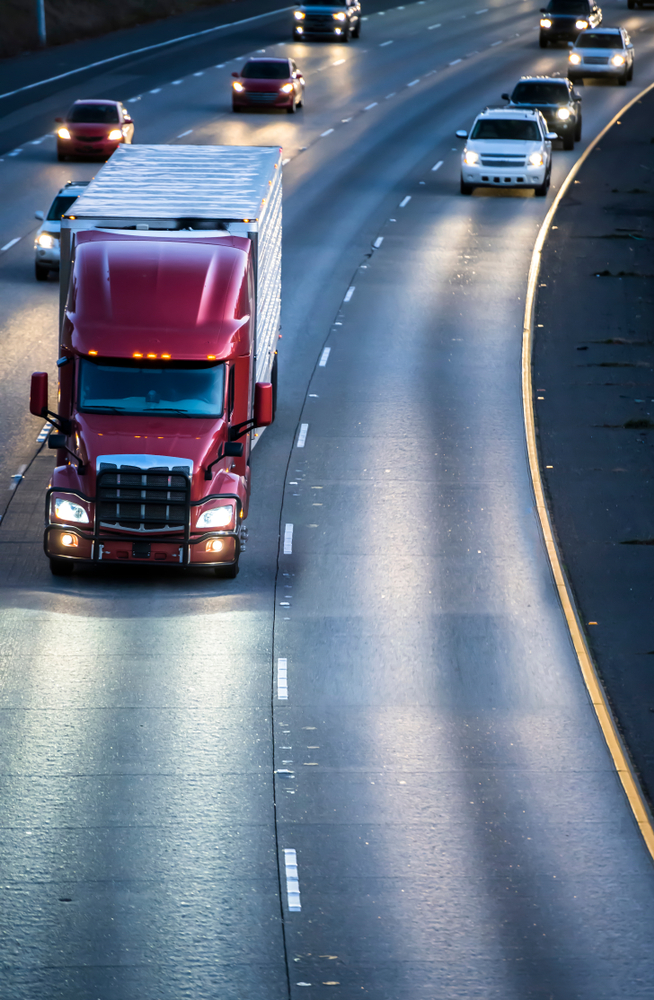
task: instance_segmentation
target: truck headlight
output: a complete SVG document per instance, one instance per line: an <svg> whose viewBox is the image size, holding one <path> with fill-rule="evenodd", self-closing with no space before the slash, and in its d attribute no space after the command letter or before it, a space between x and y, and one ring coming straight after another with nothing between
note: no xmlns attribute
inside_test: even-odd
<svg viewBox="0 0 654 1000"><path fill-rule="evenodd" d="M294 14L294 18L299 21L305 19L306 15L303 11L295 11Z"/></svg>
<svg viewBox="0 0 654 1000"><path fill-rule="evenodd" d="M230 505L216 507L205 511L199 515L196 524L196 528L227 528L233 525L234 517L234 507Z"/></svg>
<svg viewBox="0 0 654 1000"><path fill-rule="evenodd" d="M623 55L615 54L611 59L611 63L615 66L621 66L625 64L625 59Z"/></svg>
<svg viewBox="0 0 654 1000"><path fill-rule="evenodd" d="M346 14L343 12L336 12L338 13L333 13L332 16L335 20L341 21L345 21L346 19Z"/></svg>
<svg viewBox="0 0 654 1000"><path fill-rule="evenodd" d="M559 108L557 112L557 116L560 120L564 121L569 120L571 112L568 108Z"/></svg>
<svg viewBox="0 0 654 1000"><path fill-rule="evenodd" d="M586 29L588 26L588 22L580 19L575 22L575 26L579 31Z"/></svg>
<svg viewBox="0 0 654 1000"><path fill-rule="evenodd" d="M464 164L469 166L476 165L479 161L479 155L476 151L466 150L464 154L463 159Z"/></svg>
<svg viewBox="0 0 654 1000"><path fill-rule="evenodd" d="M71 135L68 129L63 127L58 130L57 134L60 139L68 140L71 139Z"/></svg>
<svg viewBox="0 0 654 1000"><path fill-rule="evenodd" d="M552 25L552 21L548 18L544 18L540 19L540 27L545 29L549 29Z"/></svg>
<svg viewBox="0 0 654 1000"><path fill-rule="evenodd" d="M544 161L542 153L533 153L529 155L528 160L530 166L534 167L538 167L542 166Z"/></svg>
<svg viewBox="0 0 654 1000"><path fill-rule="evenodd" d="M123 132L119 129L114 129L109 132L107 138L111 141L117 141L123 138Z"/></svg>
<svg viewBox="0 0 654 1000"><path fill-rule="evenodd" d="M87 511L79 504L63 498L56 498L54 504L54 509L55 517L63 521L86 524L90 523Z"/></svg>
<svg viewBox="0 0 654 1000"><path fill-rule="evenodd" d="M236 81L232 84L234 91L239 92L239 93L244 91L245 89L243 85L237 81Z"/></svg>
<svg viewBox="0 0 654 1000"><path fill-rule="evenodd" d="M43 232L38 237L36 241L39 247L46 248L51 248L55 247L57 242L55 237L49 233Z"/></svg>
<svg viewBox="0 0 654 1000"><path fill-rule="evenodd" d="M569 62L574 65L577 65L581 63L581 56L577 53L572 52L569 56Z"/></svg>

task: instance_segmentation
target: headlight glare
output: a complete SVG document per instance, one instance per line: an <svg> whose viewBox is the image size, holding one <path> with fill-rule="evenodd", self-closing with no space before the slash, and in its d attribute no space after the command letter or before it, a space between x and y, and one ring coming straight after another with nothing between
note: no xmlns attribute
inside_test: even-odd
<svg viewBox="0 0 654 1000"><path fill-rule="evenodd" d="M68 140L72 137L68 129L62 126L57 133L58 137L65 140Z"/></svg>
<svg viewBox="0 0 654 1000"><path fill-rule="evenodd" d="M565 121L569 119L571 114L569 108L559 108L557 112L557 116L560 120Z"/></svg>
<svg viewBox="0 0 654 1000"><path fill-rule="evenodd" d="M77 523L85 524L89 524L89 517L87 511L79 504L63 498L56 498L54 504L54 512L56 517L60 520Z"/></svg>
<svg viewBox="0 0 654 1000"><path fill-rule="evenodd" d="M463 159L464 164L470 166L478 164L479 160L479 155L476 151L466 150L464 154Z"/></svg>
<svg viewBox="0 0 654 1000"><path fill-rule="evenodd" d="M543 165L543 155L540 153L533 153L529 155L528 159L530 166L539 167Z"/></svg>
<svg viewBox="0 0 654 1000"><path fill-rule="evenodd" d="M343 12L336 12L338 13L333 13L332 15L335 20L342 21L346 20L346 14Z"/></svg>
<svg viewBox="0 0 654 1000"><path fill-rule="evenodd" d="M107 138L111 141L117 141L123 138L123 132L119 129L114 129L109 132Z"/></svg>
<svg viewBox="0 0 654 1000"><path fill-rule="evenodd" d="M234 508L229 504L224 506L219 506L203 512L199 516L196 524L197 528L227 528L232 526L234 518Z"/></svg>
<svg viewBox="0 0 654 1000"><path fill-rule="evenodd" d="M574 65L577 65L581 63L581 57L578 53L572 52L569 56L569 62Z"/></svg>
<svg viewBox="0 0 654 1000"><path fill-rule="evenodd" d="M294 18L299 21L305 19L305 13L301 11L295 11L294 14Z"/></svg>
<svg viewBox="0 0 654 1000"><path fill-rule="evenodd" d="M552 23L550 19L546 18L542 18L540 21L540 27L542 28L549 29L552 25Z"/></svg>
<svg viewBox="0 0 654 1000"><path fill-rule="evenodd" d="M280 87L280 91L283 93L291 93L293 90L293 84L289 83L286 83Z"/></svg>
<svg viewBox="0 0 654 1000"><path fill-rule="evenodd" d="M577 20L575 23L575 27L579 30L583 30L587 28L589 26L588 25L587 21L583 20Z"/></svg>
<svg viewBox="0 0 654 1000"><path fill-rule="evenodd" d="M39 235L37 239L37 243L40 247L45 248L53 248L56 244L56 240L54 236L49 233L44 232Z"/></svg>
<svg viewBox="0 0 654 1000"><path fill-rule="evenodd" d="M244 91L245 89L243 85L237 81L236 81L232 84L234 91L235 91L239 93Z"/></svg>
<svg viewBox="0 0 654 1000"><path fill-rule="evenodd" d="M614 66L622 66L625 62L625 58L621 55L617 54L612 57L611 62Z"/></svg>

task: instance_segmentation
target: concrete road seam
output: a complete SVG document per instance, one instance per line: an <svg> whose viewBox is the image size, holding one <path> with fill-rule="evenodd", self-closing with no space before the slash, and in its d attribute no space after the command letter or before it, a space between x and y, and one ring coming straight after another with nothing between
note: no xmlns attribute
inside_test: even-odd
<svg viewBox="0 0 654 1000"><path fill-rule="evenodd" d="M539 462L533 404L532 359L535 306L543 247L557 209L589 155L622 115L654 88L653 83L639 93L620 110L592 141L568 173L541 226L533 249L529 272L525 307L522 344L522 399L528 461L537 512L552 573L586 689L617 773L650 856L654 861L654 821L628 752L610 708L609 702L586 639L568 580L564 570L545 496Z"/></svg>

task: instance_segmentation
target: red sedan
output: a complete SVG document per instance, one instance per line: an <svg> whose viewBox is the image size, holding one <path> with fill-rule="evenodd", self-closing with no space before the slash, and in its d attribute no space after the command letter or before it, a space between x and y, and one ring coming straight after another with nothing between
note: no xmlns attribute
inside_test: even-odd
<svg viewBox="0 0 654 1000"><path fill-rule="evenodd" d="M56 118L56 122L62 125L57 132L57 155L60 162L68 157L99 158L107 159L121 143L132 143L134 134L134 126L131 116L120 102L103 100L78 100L72 106L64 119Z"/></svg>
<svg viewBox="0 0 654 1000"><path fill-rule="evenodd" d="M247 61L241 71L232 74L235 79L232 85L232 109L236 112L252 107L285 108L290 114L303 105L305 82L293 59L284 58L255 58Z"/></svg>

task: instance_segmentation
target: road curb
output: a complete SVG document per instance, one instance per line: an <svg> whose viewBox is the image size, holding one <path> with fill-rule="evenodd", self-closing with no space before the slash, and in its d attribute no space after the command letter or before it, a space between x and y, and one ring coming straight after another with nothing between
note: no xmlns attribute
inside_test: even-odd
<svg viewBox="0 0 654 1000"><path fill-rule="evenodd" d="M522 389L523 413L528 461L536 507L549 563L584 683L615 768L650 856L654 862L654 820L630 759L629 753L614 719L605 690L594 662L584 633L569 581L564 570L545 496L539 461L533 403L532 360L535 305L543 249L548 232L560 203L570 188L574 179L592 151L623 114L654 88L652 83L628 102L595 137L567 175L542 224L535 243L530 264L525 302L522 344Z"/></svg>

